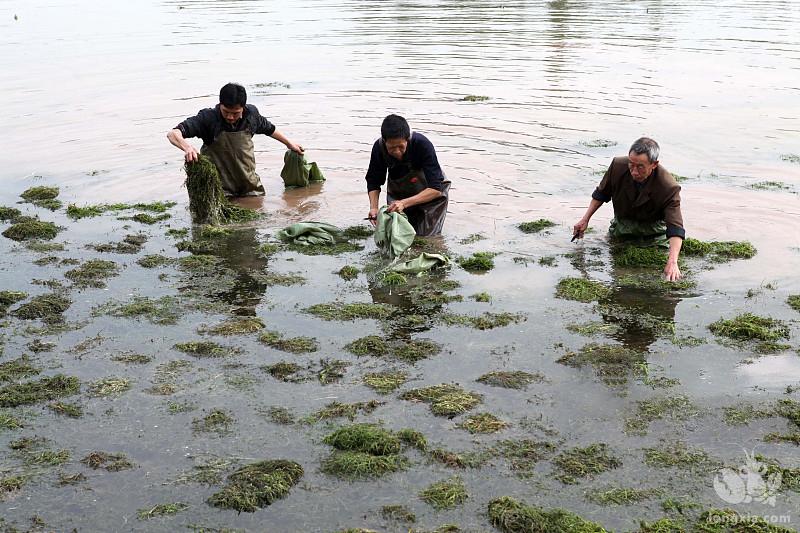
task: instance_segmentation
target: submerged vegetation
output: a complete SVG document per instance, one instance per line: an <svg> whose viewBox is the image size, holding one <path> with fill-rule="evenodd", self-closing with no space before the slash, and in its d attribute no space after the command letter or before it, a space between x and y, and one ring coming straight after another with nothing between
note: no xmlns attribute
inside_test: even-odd
<svg viewBox="0 0 800 533"><path fill-rule="evenodd" d="M465 270L472 272L486 272L492 270L495 266L493 258L496 254L489 252L474 252L470 258L460 258L458 261L459 265Z"/></svg>
<svg viewBox="0 0 800 533"><path fill-rule="evenodd" d="M38 380L22 383L16 383L0 388L0 407L16 407L22 405L27 405L54 400L78 394L80 390L80 381L75 377L58 374L51 377L45 377Z"/></svg>
<svg viewBox="0 0 800 533"><path fill-rule="evenodd" d="M53 240L62 229L53 223L36 220L26 220L28 221L17 222L4 231L2 235L10 239L17 241L40 240Z"/></svg>
<svg viewBox="0 0 800 533"><path fill-rule="evenodd" d="M441 384L441 385L409 390L400 395L401 399L418 402L429 403L431 411L434 415L452 417L463 413L471 409L482 402L482 396L476 393L466 391L457 385L449 384Z"/></svg>
<svg viewBox="0 0 800 533"><path fill-rule="evenodd" d="M208 503L216 507L235 510L241 512L254 512L259 508L269 505L278 499L286 497L293 486L297 484L304 474L303 468L296 462L285 460L264 460L244 466L228 476L226 486L220 491L215 493L208 499Z"/></svg>
<svg viewBox="0 0 800 533"><path fill-rule="evenodd" d="M714 241L706 242L691 238L684 239L681 249L681 254L685 256L708 257L713 261L718 262L727 261L733 259L749 259L756 255L757 251L753 245L746 241Z"/></svg>
<svg viewBox="0 0 800 533"><path fill-rule="evenodd" d="M524 389L528 384L536 382L541 384L546 378L540 374L533 374L522 371L495 371L483 375L476 379L477 382L483 383L491 386L515 389Z"/></svg>
<svg viewBox="0 0 800 533"><path fill-rule="evenodd" d="M257 212L239 207L229 202L225 197L218 172L213 162L204 155L199 155L196 163L186 163L185 169L187 176L185 183L189 196L189 207L193 222L200 224L209 224L214 225L246 222L258 219L261 216Z"/></svg>
<svg viewBox="0 0 800 533"><path fill-rule="evenodd" d="M621 466L623 462L610 454L607 445L603 443L598 443L585 447L566 450L554 458L553 462L562 472L554 477L566 484L573 484L578 483L578 478L587 478Z"/></svg>
<svg viewBox="0 0 800 533"><path fill-rule="evenodd" d="M780 320L763 317L749 313L745 313L728 320L721 319L713 323L708 326L709 330L716 335L721 336L740 341L754 340L769 341L776 341L789 338L789 329L787 325Z"/></svg>
<svg viewBox="0 0 800 533"><path fill-rule="evenodd" d="M525 233L536 233L540 232L545 229L553 227L557 224L549 220L545 219L539 219L534 221L526 222L518 224L518 229Z"/></svg>
<svg viewBox="0 0 800 533"><path fill-rule="evenodd" d="M460 478L456 477L449 480L445 480L434 483L418 494L421 499L433 507L438 510L452 508L464 502L468 497L466 488Z"/></svg>
<svg viewBox="0 0 800 533"><path fill-rule="evenodd" d="M401 447L400 439L392 433L374 424L355 424L342 427L324 438L323 442L337 449L327 459L323 460L322 471L329 474L349 479L373 478L389 473L401 470L408 466L408 459L400 455Z"/></svg>
<svg viewBox="0 0 800 533"><path fill-rule="evenodd" d="M596 301L605 298L611 293L611 289L599 282L589 280L581 278L564 278L557 283L556 290L556 296L559 298L587 302Z"/></svg>
<svg viewBox="0 0 800 533"><path fill-rule="evenodd" d="M546 510L541 508L528 505L508 496L504 496L490 501L488 505L488 515L491 523L504 533L608 533L598 524L587 521L572 513L559 509Z"/></svg>

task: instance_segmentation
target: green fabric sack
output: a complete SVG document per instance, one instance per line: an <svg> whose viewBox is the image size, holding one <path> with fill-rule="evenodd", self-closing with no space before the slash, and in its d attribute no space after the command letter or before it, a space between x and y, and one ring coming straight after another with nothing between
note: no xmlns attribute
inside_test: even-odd
<svg viewBox="0 0 800 533"><path fill-rule="evenodd" d="M614 239L625 241L635 241L641 244L652 246L668 247L668 240L666 237L666 225L663 221L645 222L641 222L629 219L619 219L615 217L611 221L609 227L609 235Z"/></svg>
<svg viewBox="0 0 800 533"><path fill-rule="evenodd" d="M310 182L316 182L325 181L325 178L318 166L316 162L308 163L304 155L295 152L291 150L286 150L284 157L284 166L281 172L281 176L284 182L286 188L300 187L304 187L308 186Z"/></svg>
<svg viewBox="0 0 800 533"><path fill-rule="evenodd" d="M333 225L321 222L300 222L292 225L277 232L277 237L284 241L306 246L311 245L334 245L342 239L343 230Z"/></svg>
<svg viewBox="0 0 800 533"><path fill-rule="evenodd" d="M387 205L380 208L377 217L377 225L374 237L375 242L382 254L386 255L391 259L398 257L404 253L411 245L416 235L415 230L404 213L393 212L391 213L387 212Z"/></svg>
<svg viewBox="0 0 800 533"><path fill-rule="evenodd" d="M388 267L386 270L399 273L420 275L433 269L450 266L451 262L450 258L441 254L426 253L424 252L415 258L403 262L399 262Z"/></svg>

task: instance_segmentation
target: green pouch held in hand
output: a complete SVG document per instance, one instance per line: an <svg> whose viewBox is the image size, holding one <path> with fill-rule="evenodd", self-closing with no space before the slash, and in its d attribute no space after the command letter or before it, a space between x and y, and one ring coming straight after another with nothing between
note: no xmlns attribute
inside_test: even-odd
<svg viewBox="0 0 800 533"><path fill-rule="evenodd" d="M311 182L326 181L324 176L316 163L308 163L304 155L295 152L291 150L287 150L284 156L284 166L281 172L281 176L284 182L286 188L299 187L306 187Z"/></svg>

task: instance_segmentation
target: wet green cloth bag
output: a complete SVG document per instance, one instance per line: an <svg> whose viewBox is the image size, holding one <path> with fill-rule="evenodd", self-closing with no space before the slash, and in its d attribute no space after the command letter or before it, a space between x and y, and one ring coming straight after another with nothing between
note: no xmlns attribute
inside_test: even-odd
<svg viewBox="0 0 800 533"><path fill-rule="evenodd" d="M333 225L321 222L300 222L292 225L277 232L277 237L284 241L306 246L311 245L334 245L341 239L343 230Z"/></svg>
<svg viewBox="0 0 800 533"><path fill-rule="evenodd" d="M386 270L406 274L414 274L419 275L434 269L448 266L451 262L450 258L442 254L427 253L423 252L418 256L404 262L399 262L388 267Z"/></svg>
<svg viewBox="0 0 800 533"><path fill-rule="evenodd" d="M308 163L304 155L295 152L291 150L287 150L284 156L284 166L281 172L281 176L284 182L286 188L300 187L304 187L308 186L310 182L316 182L325 181L325 177L320 170L316 162Z"/></svg>
<svg viewBox="0 0 800 533"><path fill-rule="evenodd" d="M387 212L387 205L380 208L377 217L377 225L374 237L375 242L382 253L392 259L401 256L411 245L416 235L415 230L404 213L393 212L391 213Z"/></svg>

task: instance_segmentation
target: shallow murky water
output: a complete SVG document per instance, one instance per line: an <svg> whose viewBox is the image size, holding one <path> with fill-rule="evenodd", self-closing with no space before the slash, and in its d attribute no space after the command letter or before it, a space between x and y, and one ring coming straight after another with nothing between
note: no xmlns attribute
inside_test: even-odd
<svg viewBox="0 0 800 533"><path fill-rule="evenodd" d="M24 428L0 431L0 477L24 476L21 489L0 494L3 523L26 529L35 514L57 531L172 531L192 527L268 531L336 531L355 526L384 531L430 530L451 522L468 531L493 531L486 514L488 500L505 494L537 506L565 508L614 531L628 531L669 514L661 504L671 497L758 515L789 516L797 529L800 498L786 483L773 505L725 502L712 485L719 466L741 467L745 448L798 469L797 445L763 442L766 433L793 431L786 419L770 415L740 426L724 422L724 407L748 405L769 409L781 400L800 401L797 313L785 301L800 291L799 164L783 156L800 153L799 10L794 2L507 2L501 7L485 2L222 2L104 3L53 1L0 6L0 82L9 134L0 158L1 202L63 226L64 252L35 252L2 237L0 289L47 295L51 289L32 280L57 280L71 300L66 331L31 330L41 323L5 317L3 363L27 354L44 375L78 376L82 393L63 399L84 409L80 419L58 415L41 403L1 411L22 421ZM477 251L497 252L494 270L477 276L454 266L446 277L461 284L447 293L464 299L435 305L407 288L384 288L364 274L348 283L336 274L343 265L366 266L375 261L371 240L360 253L312 257L285 250L267 257L258 250L278 229L299 220L324 220L344 227L359 223L367 208L363 176L381 118L396 111L433 140L454 189L442 247L455 258ZM219 86L230 79L247 85L253 103L322 166L329 181L306 191L283 191L279 174L283 147L269 139L256 138L259 171L269 192L263 203L266 220L218 240L210 253L223 262L199 273L173 264L146 270L136 262L146 254L183 257L165 230L189 228L180 153L166 142L165 131L200 108L212 105ZM641 133L660 141L664 166L683 177L684 216L689 235L706 240L750 240L759 251L755 258L718 264L686 259L695 288L667 295L623 286L628 271L614 266L603 232L611 213L607 206L592 219L597 231L577 246L569 242L571 224L580 217L601 171ZM349 403L375 399L387 403L355 419L422 431L432 446L460 452L489 450L505 439L548 441L558 449L522 475L495 452L481 468L452 468L409 449L410 468L372 481L346 482L319 471L331 448L321 440L346 419L279 425L263 414L269 406L286 407L300 420L334 401ZM306 474L288 496L252 514L221 510L205 503L223 484L185 481L192 468L220 458L222 479L243 464L275 457L301 463ZM176 200L170 219L152 227L119 218L132 210L76 221L17 201L19 193L33 185L59 185L64 204ZM744 311L787 321L790 347L772 355L756 355L752 346L719 342L707 325ZM233 316L255 316L286 337L315 337L319 351L295 355L258 342L258 333L226 337L197 332ZM483 395L481 406L452 419L432 415L427 405L399 399L404 390L451 382ZM602 441L623 465L572 485L558 481L555 454ZM618 344L645 354L622 378L612 380L591 365L576 368L556 361L592 342ZM428 315L415 326L392 320L323 321L303 311L309 305L335 301L388 303L399 313ZM426 338L442 346L441 354L414 363L351 354L344 345L369 334L404 342ZM114 260L120 267L104 288L72 288L65 263L33 264L47 257ZM175 297L167 307L179 313L174 325L108 315L100 307L136 297ZM706 451L713 461L693 470L648 466L643 450L678 440ZM453 510L436 511L417 496L428 484L458 475L470 497ZM584 275L615 289L598 304L556 299L554 290L560 279ZM445 324L444 313L485 313L523 313L525 321L487 330ZM46 437L45 449L70 451L70 459L58 466L37 464L7 444L32 436ZM586 496L609 487L658 488L663 492L630 506L602 506ZM667 397L689 403L637 434L629 421L643 418L636 402ZM499 369L541 373L546 379L519 390L492 387L474 380ZM384 397L362 384L363 375L390 369L407 371L410 381ZM172 348L177 343L208 339L240 350L227 358L194 358ZM478 411L492 413L512 426L494 435L473 435L455 426ZM79 460L96 450L125 454L136 467L116 472L90 469ZM116 242L140 232L150 237L134 254L102 253L85 246ZM312 379L297 383L273 378L263 366L296 361ZM202 432L192 422L220 408L234 417L226 432ZM110 375L131 381L123 394L95 397L91 384ZM187 503L188 511L140 521L136 511L171 502ZM386 520L379 509L392 504L406 505L418 516L415 525ZM558 223L545 234L523 235L515 224L542 217ZM318 375L334 359L348 363L341 378L324 385ZM145 364L126 364L114 358L134 353L151 357ZM592 322L599 328L590 337L567 328ZM61 473L86 475L78 484L60 486ZM54 342L52 352L31 353L30 342ZM303 275L305 284L282 280L277 273ZM492 302L479 304L469 296L488 291ZM767 180L783 184L766 190L750 187ZM488 238L469 244L461 240L477 232ZM489 96L485 102L462 102L466 95ZM618 144L592 148L596 138Z"/></svg>

